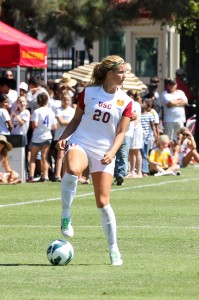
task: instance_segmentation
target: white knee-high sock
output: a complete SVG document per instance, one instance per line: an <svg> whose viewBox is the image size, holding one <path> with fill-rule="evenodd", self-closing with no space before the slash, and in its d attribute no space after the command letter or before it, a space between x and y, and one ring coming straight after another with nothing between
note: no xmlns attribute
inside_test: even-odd
<svg viewBox="0 0 199 300"><path fill-rule="evenodd" d="M114 212L110 204L108 204L108 205L102 208L99 208L99 211L101 215L101 221L102 225L106 238L108 242L109 248L110 250L117 249L118 249L117 245L117 241L116 224L116 220Z"/></svg>
<svg viewBox="0 0 199 300"><path fill-rule="evenodd" d="M67 173L63 176L62 180L62 184L61 188L62 192L62 218L69 218L70 220L70 209L75 195L78 181L78 177Z"/></svg>

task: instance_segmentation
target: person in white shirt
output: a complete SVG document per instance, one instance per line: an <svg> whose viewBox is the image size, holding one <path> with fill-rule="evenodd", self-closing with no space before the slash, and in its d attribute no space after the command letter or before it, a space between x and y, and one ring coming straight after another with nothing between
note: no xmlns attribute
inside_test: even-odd
<svg viewBox="0 0 199 300"><path fill-rule="evenodd" d="M37 97L37 101L39 108L34 111L31 118L33 130L31 145L31 151L29 171L29 177L27 181L32 182L34 178L35 167L35 163L38 152L41 150L41 167L42 175L40 181L44 182L49 180L48 175L49 166L48 159L48 155L50 147L52 140L52 135L51 131L56 129L56 121L54 113L48 106L48 96L44 93L40 93Z"/></svg>
<svg viewBox="0 0 199 300"><path fill-rule="evenodd" d="M59 138L65 129L66 127L70 122L74 115L75 111L75 109L70 106L71 101L71 97L68 92L69 91L63 91L63 93L61 99L61 107L56 109L56 113L55 114L57 121L57 128L55 131L54 139L51 148L56 148L54 147L59 139ZM55 176L54 181L61 181L62 174L63 168L64 150L58 150L60 151L55 151L55 156L56 154L55 161ZM69 139L68 137L67 140Z"/></svg>
<svg viewBox="0 0 199 300"><path fill-rule="evenodd" d="M48 103L50 98L48 93L46 89L45 88L41 86L41 80L35 77L31 77L28 81L29 92L28 90L27 95L27 104L28 102L27 108L31 110L31 112L32 114L37 107L38 109L37 97L39 94L44 93L46 94L48 98ZM48 104L49 106L49 103Z"/></svg>
<svg viewBox="0 0 199 300"><path fill-rule="evenodd" d="M142 99L139 93L135 93L131 90L130 89L127 93L127 94L134 99L134 108L137 115L137 118L134 122L134 130L130 146L129 155L130 171L127 177L130 178L142 178L142 158L141 151L143 144L143 131L141 121L141 107Z"/></svg>
<svg viewBox="0 0 199 300"><path fill-rule="evenodd" d="M166 89L161 95L161 102L163 109L163 121L164 133L169 136L170 140L173 140L176 136L178 131L183 127L186 120L185 111L185 106L188 105L188 100L184 92L180 90L177 89L177 84L175 80L173 80L169 79L168 81L167 79Z"/></svg>
<svg viewBox="0 0 199 300"><path fill-rule="evenodd" d="M22 135L24 136L26 141L26 146L27 144L27 132L29 127L30 119L30 114L29 110L26 109L27 103L26 98L23 96L19 96L16 103L16 110L11 113L11 119L13 124L13 128L11 132L11 135Z"/></svg>
<svg viewBox="0 0 199 300"><path fill-rule="evenodd" d="M12 123L10 115L8 111L9 107L9 100L7 95L5 94L0 94L0 134L5 135L10 135L10 133L12 129Z"/></svg>
<svg viewBox="0 0 199 300"><path fill-rule="evenodd" d="M62 179L62 207L61 226L62 234L66 237L73 237L74 231L71 222L71 217L70 210L76 191L78 180L78 176L89 166L95 193L96 202L101 218L102 226L108 243L111 265L115 266L119 266L123 263L117 243L116 226L116 221L114 212L110 204L110 193L113 176L116 152L120 147L122 143L132 115L132 100L126 93L119 88L124 82L126 70L126 63L121 57L112 55L105 58L94 67L91 86L85 88L83 92L78 95L78 102L74 117L64 131L60 138L56 146L58 150L63 150L66 146L66 159L65 157L67 171ZM67 147L65 140L72 134L71 138L67 141Z"/></svg>

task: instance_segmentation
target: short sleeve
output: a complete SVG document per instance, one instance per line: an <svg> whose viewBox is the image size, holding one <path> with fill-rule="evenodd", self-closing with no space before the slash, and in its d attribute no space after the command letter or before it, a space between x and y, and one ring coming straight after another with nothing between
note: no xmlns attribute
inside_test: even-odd
<svg viewBox="0 0 199 300"><path fill-rule="evenodd" d="M80 108L83 110L85 109L84 99L85 95L85 90L83 90L77 97L77 103L78 103Z"/></svg>
<svg viewBox="0 0 199 300"><path fill-rule="evenodd" d="M123 116L127 117L132 118L132 101L130 102L129 103L124 110L122 116Z"/></svg>

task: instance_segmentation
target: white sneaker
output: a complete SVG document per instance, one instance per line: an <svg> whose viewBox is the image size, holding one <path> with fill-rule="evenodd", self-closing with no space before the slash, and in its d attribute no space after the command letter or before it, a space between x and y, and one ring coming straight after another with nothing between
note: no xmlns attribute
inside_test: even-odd
<svg viewBox="0 0 199 300"><path fill-rule="evenodd" d="M73 237L74 235L74 230L71 224L71 222L69 218L63 218L61 221L61 230L62 234L66 237Z"/></svg>
<svg viewBox="0 0 199 300"><path fill-rule="evenodd" d="M122 261L121 254L120 255L119 251L116 251L112 250L109 252L111 263L112 266L121 266L123 263L123 259Z"/></svg>

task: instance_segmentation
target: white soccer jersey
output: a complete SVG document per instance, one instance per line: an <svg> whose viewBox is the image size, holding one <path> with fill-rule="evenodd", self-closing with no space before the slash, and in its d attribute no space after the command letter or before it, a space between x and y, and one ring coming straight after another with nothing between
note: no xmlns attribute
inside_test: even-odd
<svg viewBox="0 0 199 300"><path fill-rule="evenodd" d="M78 99L79 105L84 111L81 122L78 127L69 140L67 144L74 143L78 144L84 148L90 150L99 154L103 156L111 147L114 141L118 124L122 117L122 116L131 117L132 115L132 99L124 92L118 87L116 92L112 94L105 92L103 88L99 86L93 87L88 87L80 94Z"/></svg>
<svg viewBox="0 0 199 300"><path fill-rule="evenodd" d="M7 110L3 108L0 108L0 134L10 135L10 131L8 129L6 122L11 120L10 116Z"/></svg>
<svg viewBox="0 0 199 300"><path fill-rule="evenodd" d="M54 124L56 124L56 121L54 112L49 108L45 106L46 107L41 107L35 110L33 113L31 120L38 123L38 127L33 129L32 142L37 143L41 143L49 139L52 139L52 136L51 129Z"/></svg>
<svg viewBox="0 0 199 300"><path fill-rule="evenodd" d="M61 107L56 109L56 117L58 116L62 117L65 121L69 121L73 118L75 111L75 109L69 106L66 108ZM57 141L63 132L66 127L66 125L61 125L57 120L57 128L55 132L54 140Z"/></svg>

